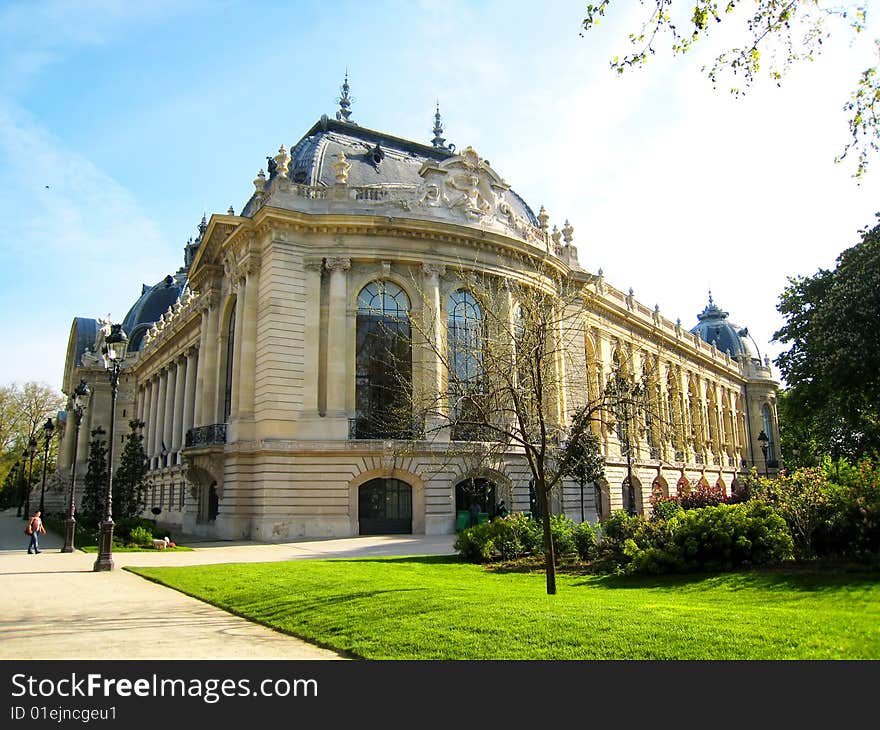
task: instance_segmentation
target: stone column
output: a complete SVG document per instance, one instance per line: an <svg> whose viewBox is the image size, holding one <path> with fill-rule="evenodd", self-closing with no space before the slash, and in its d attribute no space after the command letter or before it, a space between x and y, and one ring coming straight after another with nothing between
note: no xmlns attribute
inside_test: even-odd
<svg viewBox="0 0 880 730"><path fill-rule="evenodd" d="M167 374L164 370L159 372L158 377L158 389L155 408L156 412L156 416L153 426L154 439L152 456L159 458L162 450L162 443L164 436L164 424L166 400L167 378Z"/></svg>
<svg viewBox="0 0 880 730"><path fill-rule="evenodd" d="M210 290L199 299L202 303L202 317L200 335L198 369L195 388L194 426L210 425L216 422L216 393L217 389L218 337L220 310L217 292Z"/></svg>
<svg viewBox="0 0 880 730"><path fill-rule="evenodd" d="M304 260L304 284L303 301L305 312L304 332L305 350L303 389L303 412L313 415L317 413L318 409L320 359L320 313L321 271L324 265L322 259Z"/></svg>
<svg viewBox="0 0 880 730"><path fill-rule="evenodd" d="M176 367L174 362L170 362L166 374L165 409L162 430L162 438L165 448L164 450L169 454L173 451L172 436L172 425L174 417L175 407L175 399Z"/></svg>
<svg viewBox="0 0 880 730"><path fill-rule="evenodd" d="M347 288L347 272L352 264L350 258L327 258L326 265L330 272L327 344L327 416L347 417L346 396L348 389L346 379L348 359L346 336L347 307L348 303Z"/></svg>
<svg viewBox="0 0 880 730"><path fill-rule="evenodd" d="M448 404L446 393L443 359L441 355L444 349L444 332L443 311L441 305L440 281L445 272L445 266L434 263L422 263L424 298L424 329L429 341L425 350L425 360L423 366L423 385L433 415L429 416L425 425L427 438L445 441L449 440L450 434L449 429L443 427L446 422Z"/></svg>
<svg viewBox="0 0 880 730"><path fill-rule="evenodd" d="M253 418L256 363L256 347L259 285L259 261L252 253L246 264L246 273L243 306L237 314L235 347L239 352L237 359L238 373L235 381L238 385L238 392L233 402L238 404L238 418Z"/></svg>
<svg viewBox="0 0 880 730"><path fill-rule="evenodd" d="M193 428L194 422L194 409L196 405L196 385L198 362L198 350L192 348L186 352L184 399L184 404L182 416L182 425L181 432L182 443L185 444L186 435L189 430Z"/></svg>
<svg viewBox="0 0 880 730"><path fill-rule="evenodd" d="M234 339L232 357L233 361L232 368L231 403L229 418L230 421L238 419L238 407L241 370L241 352L243 336L243 320L244 280L239 280L233 285L236 293ZM218 389L217 413L222 415L223 407L223 387ZM228 348L225 333L221 341L221 347ZM224 382L225 372L220 374L220 383Z"/></svg>
<svg viewBox="0 0 880 730"><path fill-rule="evenodd" d="M155 432L158 409L158 380L156 376L152 376L149 381L148 404L146 412L145 440L146 440L145 448L147 456L152 460L155 450Z"/></svg>
<svg viewBox="0 0 880 730"><path fill-rule="evenodd" d="M171 442L171 449L172 453L177 454L182 447L182 435L183 415L185 404L184 388L185 384L187 361L179 358L176 362L175 387L174 394ZM177 464L178 459L173 460Z"/></svg>
<svg viewBox="0 0 880 730"><path fill-rule="evenodd" d="M136 410L134 417L141 420L145 420L143 415L144 411L144 407L146 394L146 390L145 386L138 387Z"/></svg>

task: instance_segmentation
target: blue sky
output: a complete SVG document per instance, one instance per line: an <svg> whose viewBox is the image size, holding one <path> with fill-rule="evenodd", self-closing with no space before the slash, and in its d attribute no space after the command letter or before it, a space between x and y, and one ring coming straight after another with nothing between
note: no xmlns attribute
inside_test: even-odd
<svg viewBox="0 0 880 730"><path fill-rule="evenodd" d="M880 159L860 186L851 179L852 166L833 164L848 134L842 107L859 71L875 62L876 24L854 42L844 32L833 36L820 59L794 68L780 88L763 82L740 100L715 90L698 71L706 52L687 59L656 58L642 71L617 77L607 66L637 21L638 3L624 1L598 30L579 37L583 2L275 2L153 0L143 6L117 0L7 1L0 3L0 249L3 357L0 361L0 383L41 380L58 389L73 316L122 318L146 282L152 284L182 265L182 249L204 212L239 211L251 193L254 175L281 143L292 146L324 112L332 116L346 66L352 87L354 120L367 127L426 142L430 140L435 100L439 100L449 142L475 148L536 209L545 204L554 224L572 221L582 266L595 273L601 267L610 283L690 328L712 289L715 300L739 325L748 325L763 354L777 355L780 346L768 342L781 321L774 307L788 277L830 266L880 208Z"/></svg>

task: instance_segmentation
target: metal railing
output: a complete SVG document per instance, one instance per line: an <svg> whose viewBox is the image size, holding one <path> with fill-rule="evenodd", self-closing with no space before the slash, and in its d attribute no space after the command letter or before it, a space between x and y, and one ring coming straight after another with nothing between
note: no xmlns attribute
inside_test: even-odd
<svg viewBox="0 0 880 730"><path fill-rule="evenodd" d="M227 423L221 423L189 429L186 434L185 443L186 448L201 448L218 445L222 445L226 443L227 428Z"/></svg>

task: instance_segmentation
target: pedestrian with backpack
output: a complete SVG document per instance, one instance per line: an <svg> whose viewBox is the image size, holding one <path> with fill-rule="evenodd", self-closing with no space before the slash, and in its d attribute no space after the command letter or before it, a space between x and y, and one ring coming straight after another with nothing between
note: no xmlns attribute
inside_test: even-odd
<svg viewBox="0 0 880 730"><path fill-rule="evenodd" d="M41 513L38 509L29 520L25 533L29 535L30 539L27 552L30 554L40 554L38 535L46 532L41 519Z"/></svg>

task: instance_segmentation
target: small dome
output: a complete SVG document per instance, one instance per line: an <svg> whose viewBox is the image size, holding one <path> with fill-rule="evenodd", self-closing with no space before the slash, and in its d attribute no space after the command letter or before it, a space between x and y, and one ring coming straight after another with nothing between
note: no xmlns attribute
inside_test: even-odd
<svg viewBox="0 0 880 730"><path fill-rule="evenodd" d="M123 328L129 337L129 351L139 350L144 334L154 322L158 321L162 314L179 299L183 291L186 281L185 275L179 274L175 277L169 275L151 287L143 284L141 296L130 309L123 321Z"/></svg>
<svg viewBox="0 0 880 730"><path fill-rule="evenodd" d="M747 361L753 357L752 353L747 341L748 333L747 328L742 328L727 319L729 313L722 310L714 303L710 292L708 305L698 316L699 323L690 331L711 345L715 345L719 351L728 353L731 357L740 361Z"/></svg>

